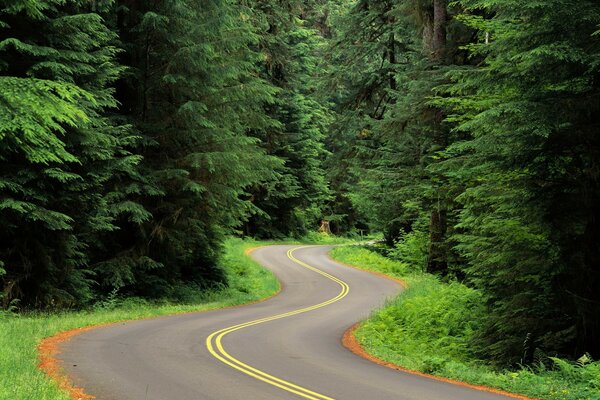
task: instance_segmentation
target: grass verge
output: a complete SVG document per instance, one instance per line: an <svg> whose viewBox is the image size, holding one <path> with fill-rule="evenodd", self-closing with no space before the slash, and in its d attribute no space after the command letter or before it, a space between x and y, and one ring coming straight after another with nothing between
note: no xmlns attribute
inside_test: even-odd
<svg viewBox="0 0 600 400"><path fill-rule="evenodd" d="M456 282L447 284L441 282L433 276L413 271L408 264L392 260L362 247L346 246L333 249L331 256L338 261L364 269L385 274L407 282L408 288L361 324L355 333L357 339L367 352L384 361L412 370L473 384L491 387L540 399L555 400L600 400L600 362L590 362L580 365L557 359L550 359L534 368L523 368L516 370L497 370L478 359L471 351L470 342L478 326L479 316L485 312L480 292Z"/></svg>
<svg viewBox="0 0 600 400"><path fill-rule="evenodd" d="M230 285L225 289L209 292L199 293L184 304L164 301L152 302L137 298L131 298L123 300L115 299L103 302L90 310L77 312L10 314L0 314L0 399L23 400L69 400L69 395L58 387L57 383L46 376L38 367L38 354L37 347L42 339L64 331L87 326L166 315L228 307L257 301L275 294L279 288L279 284L275 276L245 255L246 250L266 243L239 239L229 239L226 243L226 251L222 261L229 278Z"/></svg>

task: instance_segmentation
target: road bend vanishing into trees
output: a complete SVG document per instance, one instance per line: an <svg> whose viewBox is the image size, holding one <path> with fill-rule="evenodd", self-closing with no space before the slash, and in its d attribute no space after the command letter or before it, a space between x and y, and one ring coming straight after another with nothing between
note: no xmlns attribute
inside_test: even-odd
<svg viewBox="0 0 600 400"><path fill-rule="evenodd" d="M505 397L386 368L355 355L341 344L342 335L354 323L368 316L371 311L400 290L399 285L388 279L344 266L329 259L327 246L271 246L257 249L252 256L260 263L274 272L283 284L281 294L266 301L243 307L188 314L124 323L96 329L76 336L62 346L61 359L66 372L74 382L99 400L252 400L310 399L317 400L373 400L384 399L415 400L491 400Z"/></svg>

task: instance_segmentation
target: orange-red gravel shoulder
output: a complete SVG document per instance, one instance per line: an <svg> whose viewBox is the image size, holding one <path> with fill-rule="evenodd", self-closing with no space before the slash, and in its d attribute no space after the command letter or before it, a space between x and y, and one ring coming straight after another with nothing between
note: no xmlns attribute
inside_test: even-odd
<svg viewBox="0 0 600 400"><path fill-rule="evenodd" d="M57 382L60 388L68 393L72 399L81 400L94 398L95 397L85 393L83 389L73 385L72 381L64 374L60 361L57 357L60 352L60 344L69 341L73 336L108 324L79 328L61 332L51 337L46 338L38 345L39 363L39 368L47 374L52 379Z"/></svg>
<svg viewBox="0 0 600 400"><path fill-rule="evenodd" d="M357 323L345 331L342 340L343 345L355 354L379 365L414 375L425 377L431 379L465 387L481 391L497 394L516 399L525 400L539 400L528 397L481 385L475 385L451 379L424 373L408 369L392 363L387 362L367 352L359 342L355 335L355 331L359 328L360 323Z"/></svg>

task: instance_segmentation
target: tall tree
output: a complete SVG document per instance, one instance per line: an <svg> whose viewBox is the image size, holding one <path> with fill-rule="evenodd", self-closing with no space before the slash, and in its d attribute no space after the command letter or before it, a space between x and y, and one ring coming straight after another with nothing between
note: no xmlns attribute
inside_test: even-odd
<svg viewBox="0 0 600 400"><path fill-rule="evenodd" d="M323 214L322 209L329 195L329 189L321 163L325 154L323 140L329 117L327 107L320 103L315 93L316 86L317 60L316 55L321 39L316 30L310 28L302 18L307 10L304 2L294 0L276 4L266 3L254 4L256 18L263 23L259 24L260 48L264 56L262 76L278 88L277 102L265 108L265 113L278 122L278 126L263 130L256 130L255 135L261 139L263 148L270 154L285 162L275 170L275 174L268 182L256 186L252 191L252 202L259 209L245 226L245 233L262 237L279 237L305 234L308 230L316 228Z"/></svg>
<svg viewBox="0 0 600 400"><path fill-rule="evenodd" d="M111 191L114 182L135 174L140 158L128 150L136 141L129 128L108 118L108 110L116 108L112 85L122 71L116 60L115 34L108 28L100 14L109 11L110 2L94 5L81 1L46 0L34 1L0 1L0 227L0 271L4 303L19 298L24 305L45 306L65 306L81 304L90 299L92 295L89 249L96 246L96 235L114 230L116 218L147 219L147 213L124 195Z"/></svg>
<svg viewBox="0 0 600 400"><path fill-rule="evenodd" d="M522 343L527 336L538 346L547 351L580 354L586 351L599 355L600 298L596 289L600 283L599 200L598 163L600 159L599 125L600 67L598 61L600 42L593 35L600 21L600 4L594 1L553 0L536 2L462 0L465 14L460 18L479 31L479 40L469 47L475 58L483 61L478 67L456 72L447 103L456 106L450 119L459 123L458 130L468 137L450 147L451 158L447 162L447 175L467 189L458 198L464 207L459 220L458 248L468 261L470 278L487 293L490 310L482 337L483 351L498 360L513 362L522 361Z"/></svg>
<svg viewBox="0 0 600 400"><path fill-rule="evenodd" d="M445 182L441 181L434 188L437 199L433 199L429 228L430 240L427 267L428 272L446 272L448 252L446 242L446 237L448 221L448 207L447 190L444 186ZM424 49L430 51L428 58L435 65L441 65L446 63L447 27L447 20L448 16L446 0L433 0L433 9L431 21L426 21L425 25L432 28L430 43L424 42ZM432 135L432 151L443 151L449 143L447 128L443 125L444 111L438 107L431 107L428 111L430 115Z"/></svg>
<svg viewBox="0 0 600 400"><path fill-rule="evenodd" d="M450 253L448 247L448 209L451 205L448 182L434 167L441 159L440 154L450 142L449 129L443 122L444 113L441 105L432 102L435 87L443 83L445 72L450 65L465 62L460 56L459 46L467 40L465 33L449 22L448 8L445 1L417 1L408 0L384 2L359 1L349 13L333 52L342 68L334 69L332 83L337 84L343 97L338 100L338 120L333 128L341 133L334 135L356 147L354 168L359 169L349 176L360 176L352 191L353 205L363 212L378 229L383 229L390 244L407 233L429 236L428 262L423 267L430 271L445 274ZM447 32L451 32L451 42L447 43Z"/></svg>
<svg viewBox="0 0 600 400"><path fill-rule="evenodd" d="M350 230L355 222L368 219L376 230L393 231L396 224L393 218L388 218L392 209L394 216L398 215L396 202L388 180L374 175L378 170L366 164L374 163L375 154L382 154L376 150L382 145L378 135L380 124L392 99L392 91L395 85L395 63L404 61L402 52L405 44L398 41L400 37L397 26L390 24L393 2L360 1L348 7L348 11L334 21L334 34L329 46L327 62L330 66L322 90L327 99L333 104L336 114L328 141L328 147L332 154L327 161L329 176L337 196L329 206L336 222L335 226Z"/></svg>
<svg viewBox="0 0 600 400"><path fill-rule="evenodd" d="M170 0L146 2L124 0L119 9L118 25L127 50L125 62L133 71L122 83L119 95L130 120L145 138L143 171L154 186L154 196L144 198L143 202L153 215L153 220L127 228L129 239L121 247L128 265L138 265L125 283L137 282L132 291L160 295L172 283L180 279L205 284L223 279L217 261L223 235L242 222L252 206L244 197L247 188L272 176L271 171L279 165L278 161L261 150L256 139L246 135L251 131L270 129L276 125L270 117L264 115L263 109L274 102L275 88L258 76L257 65L261 56L253 49L259 44L250 21L252 11L229 0L183 1ZM122 268L124 263L116 259L105 268Z"/></svg>

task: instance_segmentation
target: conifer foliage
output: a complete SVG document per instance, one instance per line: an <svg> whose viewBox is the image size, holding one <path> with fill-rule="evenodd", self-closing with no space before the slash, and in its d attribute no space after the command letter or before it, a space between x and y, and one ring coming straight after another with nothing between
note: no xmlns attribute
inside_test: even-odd
<svg viewBox="0 0 600 400"><path fill-rule="evenodd" d="M7 302L15 298L34 305L70 305L89 300L92 295L93 272L89 270L89 252L96 244L96 235L115 229L114 219L132 214L121 206L127 198L112 192L112 182L135 172L140 159L129 150L137 140L128 127L120 125L107 115L117 104L112 86L123 68L116 61L115 33L110 30L98 12L107 12L108 6L91 9L87 2L37 1L2 1L0 8L0 163L0 189L2 193L0 200L0 262L2 266L3 300ZM130 208L145 215L136 204Z"/></svg>
<svg viewBox="0 0 600 400"><path fill-rule="evenodd" d="M574 353L599 352L600 315L598 286L600 282L600 216L599 212L600 188L598 177L600 94L600 41L593 36L600 18L600 3L593 1L576 2L552 0L538 3L503 1L461 1L464 9L461 17L468 26L478 30L479 39L470 45L471 53L483 60L478 67L452 73L456 82L449 87L452 98L445 102L452 105L454 113L449 119L457 121L457 130L469 134L466 138L452 146L446 174L467 187L458 199L462 206L457 247L468 262L467 273L488 294L491 310L483 338L487 350L495 356L511 356L513 361L519 361L521 344L528 333L541 348Z"/></svg>
<svg viewBox="0 0 600 400"><path fill-rule="evenodd" d="M268 129L275 123L261 109L272 102L275 90L270 84L257 76L259 54L252 50L258 40L247 18L248 11L232 2L225 1L200 1L124 2L119 11L119 28L127 50L126 59L131 72L123 78L119 96L127 112L126 116L146 142L140 151L144 158L141 169L152 189L142 202L153 216L148 222L123 227L129 238L121 242L123 259L118 258L103 264L103 268L121 270L137 264L137 270L127 272L123 285L136 283L135 291L160 294L177 280L194 281L201 284L222 279L217 267L218 249L224 233L241 223L251 206L243 197L247 187L265 180L279 163L277 159L266 156L256 140L245 133L253 130Z"/></svg>
<svg viewBox="0 0 600 400"><path fill-rule="evenodd" d="M255 5L229 0L181 1L138 1L21 0L0 2L0 160L1 164L0 195L0 274L3 304L19 300L24 307L80 306L109 293L169 296L181 282L202 288L225 280L218 266L221 240L253 214L262 213L248 191L287 173L296 180L290 187L326 188L317 159L322 123L318 115L308 116L303 109L313 110L317 104L304 97L298 80L288 85L285 103L277 98L281 90L265 72L265 53L260 49L268 34L258 28ZM293 164L282 154L268 151L258 132L284 131L280 115L294 115L286 123L296 144L292 145ZM280 205L281 213L296 213L312 207L312 198L302 198L302 202ZM311 52L289 34L297 56ZM290 108L277 114L264 110ZM308 171L306 178L299 178L300 169ZM280 186L288 190L286 179Z"/></svg>
<svg viewBox="0 0 600 400"><path fill-rule="evenodd" d="M323 39L305 18L309 9L303 1L294 1L256 3L254 17L261 23L257 32L261 38L259 45L264 58L261 76L277 88L277 100L265 108L265 114L277 122L277 126L255 131L255 135L262 140L262 146L268 153L284 161L267 182L253 188L251 192L253 204L257 207L257 211L245 225L245 233L265 238L293 236L301 236L319 223L324 205L329 196L328 184L325 179L325 172L321 164L325 154L323 143L329 117L328 108L316 99L317 52L321 46Z"/></svg>

